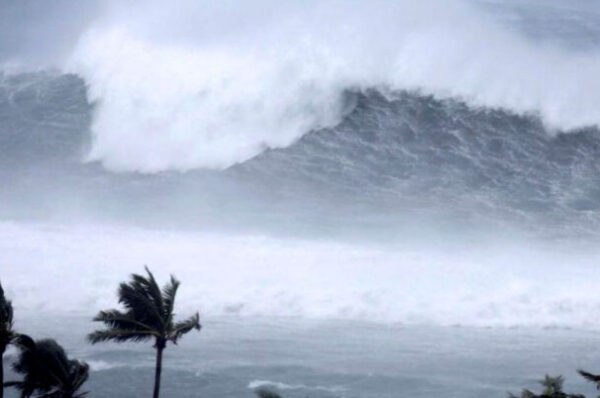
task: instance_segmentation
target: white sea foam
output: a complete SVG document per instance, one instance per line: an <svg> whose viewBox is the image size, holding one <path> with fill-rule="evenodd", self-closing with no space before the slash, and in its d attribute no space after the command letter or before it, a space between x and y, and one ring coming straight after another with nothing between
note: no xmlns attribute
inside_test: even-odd
<svg viewBox="0 0 600 398"><path fill-rule="evenodd" d="M94 140L89 160L98 160L111 170L153 172L170 169L223 168L252 157L268 147L288 146L312 128L336 125L343 111L342 91L349 88L379 87L418 90L444 97L461 97L472 104L507 108L520 112L538 112L549 126L567 129L600 123L600 82L596 77L600 64L599 53L583 53L534 43L495 20L471 2L435 0L419 1L344 1L338 0L285 2L265 0L250 2L231 1L180 1L175 5L157 0L131 3L108 2L104 13L83 33L64 67L83 76L89 86L89 99L97 103L93 124Z"/></svg>
<svg viewBox="0 0 600 398"><path fill-rule="evenodd" d="M249 383L247 387L252 390L257 389L263 387L273 387L282 390L299 390L297 389L310 390L324 391L331 392L342 392L346 391L346 388L339 386L325 387L327 386L310 386L302 384L294 384L292 385L280 382L271 381L265 380L254 380Z"/></svg>
<svg viewBox="0 0 600 398"><path fill-rule="evenodd" d="M120 367L124 366L123 365L119 363L113 362L109 362L101 360L86 360L86 363L88 363L92 371L97 372L108 370Z"/></svg>
<svg viewBox="0 0 600 398"><path fill-rule="evenodd" d="M600 294L597 288L599 252L522 245L516 247L487 245L486 249L469 244L452 248L421 247L403 248L278 239L256 236L228 236L191 232L163 232L120 227L60 226L1 223L0 228L0 275L8 296L14 300L17 317L26 317L41 313L76 313L92 315L98 310L116 305L115 288L133 272L143 272L143 265L148 264L162 281L172 272L183 281L178 304L181 315L199 308L202 316L236 315L240 317L273 316L290 316L321 319L337 318L389 322L423 323L447 325L500 326L532 325L600 328Z"/></svg>

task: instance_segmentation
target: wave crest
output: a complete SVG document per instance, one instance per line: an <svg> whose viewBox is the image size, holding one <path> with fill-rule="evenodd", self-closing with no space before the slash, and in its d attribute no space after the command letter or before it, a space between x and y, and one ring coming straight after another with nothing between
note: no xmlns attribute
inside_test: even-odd
<svg viewBox="0 0 600 398"><path fill-rule="evenodd" d="M570 129L600 122L600 82L594 77L600 66L600 57L595 53L575 53L568 50L537 45L498 23L471 3L428 0L417 5L410 1L390 2L329 1L292 4L266 0L249 5L227 0L220 3L188 2L176 10L162 2L113 5L81 38L65 68L83 75L89 87L89 98L97 103L93 125L94 140L89 160L98 160L111 170L151 172L173 169L224 168L252 157L265 149L288 146L311 129L337 124L344 110L343 91L348 88L360 89L373 88L421 90L442 97L459 97L474 105L509 108L518 112L536 112L553 128ZM257 10L270 9L270 17Z"/></svg>

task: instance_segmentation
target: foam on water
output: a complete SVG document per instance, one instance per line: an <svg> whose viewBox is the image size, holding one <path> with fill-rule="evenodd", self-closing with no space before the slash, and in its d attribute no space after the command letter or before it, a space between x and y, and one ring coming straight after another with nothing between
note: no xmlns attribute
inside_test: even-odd
<svg viewBox="0 0 600 398"><path fill-rule="evenodd" d="M203 315L231 315L245 317L272 316L355 319L388 322L427 323L451 325L505 326L534 325L540 326L599 327L600 297L596 286L598 253L593 251L529 246L444 247L435 245L407 248L279 239L257 236L228 236L195 232L165 232L122 227L92 227L2 223L0 227L0 268L8 296L14 298L17 314L38 313L75 313L92 315L99 309L115 305L115 287L132 272L143 271L142 265L148 264L162 280L171 272L185 282L180 293L181 313L198 308Z"/></svg>
<svg viewBox="0 0 600 398"><path fill-rule="evenodd" d="M109 362L102 360L87 360L89 361L85 361L89 364L91 370L94 372L99 372L117 368L122 367L125 365L115 362Z"/></svg>
<svg viewBox="0 0 600 398"><path fill-rule="evenodd" d="M326 387L324 386L309 386L301 384L293 385L288 384L280 382L264 380L253 380L248 384L248 388L253 390L258 389L262 387L274 387L280 390L313 390L330 392L335 393L342 393L346 391L346 388L339 386Z"/></svg>

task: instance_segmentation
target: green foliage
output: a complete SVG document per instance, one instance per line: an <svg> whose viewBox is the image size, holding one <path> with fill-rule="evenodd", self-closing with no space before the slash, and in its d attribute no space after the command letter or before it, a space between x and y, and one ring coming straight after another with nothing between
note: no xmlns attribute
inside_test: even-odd
<svg viewBox="0 0 600 398"><path fill-rule="evenodd" d="M600 375L595 375L580 369L579 368L578 372L582 377L591 382L595 384L597 389L600 390Z"/></svg>
<svg viewBox="0 0 600 398"><path fill-rule="evenodd" d="M541 394L537 394L527 389L523 389L520 395L518 396L511 393L508 394L510 398L585 398L585 396L578 394L568 394L563 391L564 378L561 376L554 376L545 375L544 379L539 382L545 388Z"/></svg>
<svg viewBox="0 0 600 398"><path fill-rule="evenodd" d="M542 395L550 395L562 393L563 391L564 378L561 375L553 377L546 374L543 380L540 381L540 383L544 388Z"/></svg>
<svg viewBox="0 0 600 398"><path fill-rule="evenodd" d="M38 397L51 398L79 398L85 396L87 392L78 392L89 376L89 367L85 362L69 359L64 350L56 341L49 339L35 341L27 335L20 335L14 341L20 352L18 359L13 365L14 371L23 376L23 380L4 383L8 387L14 387L21 391L21 397L28 398L36 392Z"/></svg>
<svg viewBox="0 0 600 398"><path fill-rule="evenodd" d="M11 342L15 338L15 334L13 330L13 309L11 301L7 300L4 294L5 293L0 282L0 355L4 352L6 348Z"/></svg>
<svg viewBox="0 0 600 398"><path fill-rule="evenodd" d="M277 393L265 388L259 388L254 391L258 398L281 398L281 396Z"/></svg>
<svg viewBox="0 0 600 398"><path fill-rule="evenodd" d="M98 330L88 335L88 340L93 344L108 341L123 342L127 341L140 342L154 339L156 354L154 398L159 396L162 365L162 353L168 342L176 344L181 337L191 331L201 329L198 313L183 321L174 322L174 311L176 294L180 284L172 275L169 282L161 289L149 269L145 267L148 276L133 274L130 281L119 285L118 294L118 301L125 310L113 309L100 312L93 320L105 324L105 329Z"/></svg>
<svg viewBox="0 0 600 398"><path fill-rule="evenodd" d="M176 294L180 283L172 276L169 283L161 290L152 274L146 266L147 276L132 274L130 282L120 284L118 292L119 303L124 307L124 311L115 309L100 312L93 320L104 323L105 329L96 331L88 335L88 339L92 344L107 341L123 342L127 341L140 342L154 339L157 346L164 347L167 342L175 343L185 334L193 330L201 330L198 313L183 321L174 322L174 309Z"/></svg>

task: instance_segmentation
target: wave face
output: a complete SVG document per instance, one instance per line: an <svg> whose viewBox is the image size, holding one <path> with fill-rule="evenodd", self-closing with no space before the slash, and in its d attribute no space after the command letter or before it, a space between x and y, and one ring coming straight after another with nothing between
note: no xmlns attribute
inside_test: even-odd
<svg viewBox="0 0 600 398"><path fill-rule="evenodd" d="M558 221L565 227L597 228L595 213L600 203L600 192L595 181L600 167L600 136L596 127L552 135L537 117L519 115L499 109L471 108L464 103L451 100L440 101L433 98L404 92L384 96L375 90L354 95L356 103L354 110L335 128L312 132L287 149L270 151L238 167L245 173L258 175L281 186L290 185L290 181L310 181L310 186L356 200L377 201L380 210L409 209L414 212L424 208L452 209L457 214L493 215L525 221L548 222Z"/></svg>
<svg viewBox="0 0 600 398"><path fill-rule="evenodd" d="M457 100L440 100L412 92L346 91L344 97L345 117L334 127L314 130L287 148L268 150L248 161L223 171L202 171L153 175L108 173L96 163L80 163L90 142L94 107L86 101L84 81L72 75L42 73L3 77L0 93L0 111L4 121L0 137L2 150L2 178L11 182L13 189L4 192L6 214L13 212L10 203L60 213L59 205L104 214L120 208L115 218L141 210L140 218L157 215L139 201L159 207L165 218L196 218L202 222L212 218L211 214L226 212L241 218L246 214L255 214L259 218L293 213L317 224L325 217L378 225L398 225L425 219L453 227L462 221L524 226L550 235L595 234L598 224L596 213L600 204L600 190L596 183L600 165L600 138L597 128L551 133L538 117L519 115L502 109L476 108Z"/></svg>
<svg viewBox="0 0 600 398"><path fill-rule="evenodd" d="M335 126L344 115L343 92L348 89L422 90L439 98L460 98L473 106L500 107L519 113L537 113L548 128L566 130L599 124L600 83L595 77L600 67L600 55L594 50L580 50L590 33L584 26L598 22L586 7L568 8L564 2L534 3L528 8L486 2L429 0L416 4L412 1L338 1L282 2L263 0L251 4L230 0L222 2L181 2L176 10L159 1L130 4L109 1L98 18L83 31L60 67L83 77L87 84L89 100L96 104L92 127L93 139L89 159L99 161L110 170L150 172L204 168L222 169L251 158L267 148L285 148L313 129ZM562 43L539 38L556 26L583 26L578 31L564 30ZM501 9L500 17L494 17L495 9ZM573 47L560 46L573 40Z"/></svg>

